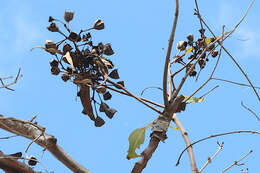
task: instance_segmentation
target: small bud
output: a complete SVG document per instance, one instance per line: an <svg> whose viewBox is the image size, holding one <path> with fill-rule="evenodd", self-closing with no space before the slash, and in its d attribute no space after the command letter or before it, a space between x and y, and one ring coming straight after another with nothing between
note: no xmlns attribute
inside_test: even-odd
<svg viewBox="0 0 260 173"><path fill-rule="evenodd" d="M218 54L218 50L213 50L211 53L211 54L213 58L217 56Z"/></svg>
<svg viewBox="0 0 260 173"><path fill-rule="evenodd" d="M110 43L106 43L108 44L105 44L103 48L103 52L104 54L109 56L114 54L114 52L112 48Z"/></svg>
<svg viewBox="0 0 260 173"><path fill-rule="evenodd" d="M58 67L59 62L56 60L54 60L50 62L50 66L53 67Z"/></svg>
<svg viewBox="0 0 260 173"><path fill-rule="evenodd" d="M112 119L114 115L117 111L117 110L110 108L108 109L106 109L105 112L106 116L111 119Z"/></svg>
<svg viewBox="0 0 260 173"><path fill-rule="evenodd" d="M31 166L35 166L36 165L38 161L37 160L34 156L30 156L28 160L28 164Z"/></svg>
<svg viewBox="0 0 260 173"><path fill-rule="evenodd" d="M66 43L65 43L63 47L63 53L66 54L66 52L69 52L73 49L70 44Z"/></svg>
<svg viewBox="0 0 260 173"><path fill-rule="evenodd" d="M53 22L55 19L51 16L49 16L49 18L48 22Z"/></svg>
<svg viewBox="0 0 260 173"><path fill-rule="evenodd" d="M68 39L73 42L75 42L79 40L80 36L74 32L71 32L69 35Z"/></svg>
<svg viewBox="0 0 260 173"><path fill-rule="evenodd" d="M122 87L125 87L125 85L124 85L124 81L119 81L117 82L118 85L115 85L116 88L118 88L118 89L122 89ZM119 87L118 85L120 85ZM121 86L122 86L122 87Z"/></svg>
<svg viewBox="0 0 260 173"><path fill-rule="evenodd" d="M60 69L57 67L52 67L51 69L51 73L54 75L58 75L60 73Z"/></svg>
<svg viewBox="0 0 260 173"><path fill-rule="evenodd" d="M106 91L103 95L103 99L105 100L109 100L113 97L112 96L109 91Z"/></svg>
<svg viewBox="0 0 260 173"><path fill-rule="evenodd" d="M100 19L98 19L94 24L93 29L100 30L104 29L104 22Z"/></svg>
<svg viewBox="0 0 260 173"><path fill-rule="evenodd" d="M95 120L93 121L95 121L95 125L96 127L100 127L104 125L105 123L105 122L101 117L97 116Z"/></svg>
<svg viewBox="0 0 260 173"><path fill-rule="evenodd" d="M179 41L177 44L177 49L180 51L184 51L185 50L187 46L187 42L185 41Z"/></svg>
<svg viewBox="0 0 260 173"><path fill-rule="evenodd" d="M110 77L113 79L119 79L120 78L118 72L118 71L119 70L115 69L109 74L109 78Z"/></svg>
<svg viewBox="0 0 260 173"><path fill-rule="evenodd" d="M69 11L65 11L64 15L64 19L66 22L70 22L73 18L74 16L74 12Z"/></svg>
<svg viewBox="0 0 260 173"><path fill-rule="evenodd" d="M59 29L57 24L53 22L48 26L50 27L47 27L48 30L52 32L59 32Z"/></svg>
<svg viewBox="0 0 260 173"><path fill-rule="evenodd" d="M64 82L68 81L70 79L70 75L69 74L65 72L66 73L63 73L61 77Z"/></svg>

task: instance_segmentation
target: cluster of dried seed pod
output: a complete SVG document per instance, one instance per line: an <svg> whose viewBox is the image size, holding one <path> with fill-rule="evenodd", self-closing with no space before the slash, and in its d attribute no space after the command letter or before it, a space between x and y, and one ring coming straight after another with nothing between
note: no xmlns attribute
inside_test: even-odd
<svg viewBox="0 0 260 173"><path fill-rule="evenodd" d="M198 63L201 71L204 68L209 60L209 58L207 58L211 55L214 59L218 54L218 50L215 49L215 38L207 38L205 35L205 31L204 29L200 29L199 31L201 35L201 37L194 41L194 37L191 33L187 36L187 40L178 42L177 45L178 54L175 57L174 62L176 62L182 64L186 66L186 72L187 74L189 70L189 76L196 77L197 73L194 67L190 72L190 69L193 64L192 62L197 61L198 59ZM190 53L191 51L191 53L188 57L189 62L184 62L183 57L189 53ZM185 52L181 55L178 55L182 52ZM202 51L206 49L206 52Z"/></svg>
<svg viewBox="0 0 260 173"><path fill-rule="evenodd" d="M77 95L80 97L83 108L82 113L88 115L95 123L98 127L102 126L105 122L100 116L99 118L97 111L92 110L94 105L96 110L96 104L100 104L99 112L103 112L110 118L112 118L116 112L116 110L108 106L104 101L111 99L112 95L106 88L106 83L108 78L115 79L119 79L118 69L114 69L113 61L104 56L110 56L114 54L113 50L110 43L104 44L101 42L95 45L92 40L91 30L102 30L105 26L103 21L99 19L95 22L91 28L84 30L80 30L80 32L73 32L69 27L68 23L72 21L74 17L74 12L69 11L65 11L64 16L65 23L51 16L49 18L50 25L46 28L50 31L58 33L62 35L64 39L55 43L50 40L46 40L45 47L35 47L38 48L42 48L55 57L50 63L51 69L51 74L58 75L61 73L61 78L64 82L71 81L78 86L80 90ZM58 23L63 25L67 34L64 33L59 27ZM95 98L95 92L99 97L99 103ZM124 86L123 80L116 83ZM115 87L120 89L117 84ZM101 94L104 98L100 97Z"/></svg>

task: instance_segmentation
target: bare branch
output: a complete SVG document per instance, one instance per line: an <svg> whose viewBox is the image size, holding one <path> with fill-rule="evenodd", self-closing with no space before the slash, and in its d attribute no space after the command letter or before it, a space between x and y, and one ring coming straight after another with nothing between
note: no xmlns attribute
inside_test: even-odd
<svg viewBox="0 0 260 173"><path fill-rule="evenodd" d="M242 86L251 87L250 85L245 84L232 81L219 78L214 78L214 77L211 79L216 80L226 82L238 85ZM260 89L260 87L256 86L254 86L255 87L253 88Z"/></svg>
<svg viewBox="0 0 260 173"><path fill-rule="evenodd" d="M4 139L8 139L13 138L18 136L20 135L13 135L11 136L1 137L0 140Z"/></svg>
<svg viewBox="0 0 260 173"><path fill-rule="evenodd" d="M178 18L179 12L179 0L176 0L176 5L174 18L173 25L169 41L168 46L167 54L165 60L164 70L163 79L163 92L164 104L167 110L169 103L167 91L167 79L170 60L171 53L172 49L173 41L174 41L175 33L177 25Z"/></svg>
<svg viewBox="0 0 260 173"><path fill-rule="evenodd" d="M6 172L11 173L18 173L16 172L23 173L38 173L35 171L24 163L18 161L13 157L9 157L11 156L5 155L1 150L0 153L0 168Z"/></svg>
<svg viewBox="0 0 260 173"><path fill-rule="evenodd" d="M257 115L254 111L244 105L242 101L241 102L242 107L243 107L250 112L256 117L258 121L260 121L260 117L258 116Z"/></svg>
<svg viewBox="0 0 260 173"><path fill-rule="evenodd" d="M33 123L29 121L25 121L17 119L10 117L11 118L6 118L2 116L0 116L0 128L20 136L22 136L33 141L44 148L45 148L50 152L60 161L72 171L74 172L81 173L89 173L89 171L83 167L70 157L57 143L57 139L53 136L46 133L45 132L45 128Z"/></svg>
<svg viewBox="0 0 260 173"><path fill-rule="evenodd" d="M8 87L15 84L19 81L18 80L24 75L20 74L21 72L21 68L19 68L17 75L14 81L8 84L4 84L4 80L11 78L13 77L1 78L0 77L0 81L2 85L1 87L0 85L0 89L3 88L5 88L9 90L13 91L15 90Z"/></svg>
<svg viewBox="0 0 260 173"><path fill-rule="evenodd" d="M176 166L178 166L180 162L180 160L183 154L187 149L200 142L207 140L211 138L215 138L216 137L228 135L240 133L247 133L256 134L260 134L260 132L256 131L245 130L241 130L239 131L235 131L223 133L212 135L201 139L192 143L183 150L179 156L177 161Z"/></svg>
<svg viewBox="0 0 260 173"><path fill-rule="evenodd" d="M239 162L241 161L253 152L253 150L250 150L249 152L240 159L239 160L234 162L233 164L228 167L223 171L221 172L224 173L233 167L233 166L238 165Z"/></svg>
<svg viewBox="0 0 260 173"><path fill-rule="evenodd" d="M183 138L185 142L186 146L190 146L192 147L187 148L188 150L188 154L190 159L190 163L192 171L192 173L198 173L198 169L197 169L195 157L193 151L193 149L190 142L188 135L188 134L181 123L175 113L172 120L176 123L177 127L181 132Z"/></svg>
<svg viewBox="0 0 260 173"><path fill-rule="evenodd" d="M220 86L218 85L217 85L209 91L199 97L199 98L203 98L204 97L213 91Z"/></svg>
<svg viewBox="0 0 260 173"><path fill-rule="evenodd" d="M220 143L218 143L219 146L217 151L216 152L213 156L208 158L207 162L205 164L201 169L199 172L199 173L203 172L204 169L211 163L212 163L212 161L218 154L223 148L223 146L224 142Z"/></svg>
<svg viewBox="0 0 260 173"><path fill-rule="evenodd" d="M144 101L138 97L133 94L121 85L118 84L110 80L108 80L106 81L114 85L115 86L117 86L121 88L129 95L145 105L151 109L155 111L160 114L162 113L160 110L148 104Z"/></svg>

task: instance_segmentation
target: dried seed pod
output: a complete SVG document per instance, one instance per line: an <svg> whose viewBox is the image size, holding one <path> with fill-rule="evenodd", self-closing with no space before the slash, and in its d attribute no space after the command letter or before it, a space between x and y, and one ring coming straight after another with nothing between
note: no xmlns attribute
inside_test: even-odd
<svg viewBox="0 0 260 173"><path fill-rule="evenodd" d="M61 77L64 82L68 81L70 79L70 75L69 74L65 72L66 73L63 73Z"/></svg>
<svg viewBox="0 0 260 173"><path fill-rule="evenodd" d="M93 28L93 29L100 30L104 29L104 23L101 19L97 19L99 20L95 21Z"/></svg>
<svg viewBox="0 0 260 173"><path fill-rule="evenodd" d="M47 49L51 49L52 48L56 50L57 50L57 46L56 43L55 43L51 40L46 40L45 43L45 48Z"/></svg>
<svg viewBox="0 0 260 173"><path fill-rule="evenodd" d="M105 123L105 122L101 117L97 116L95 120L93 121L95 121L95 125L96 127L100 127L104 125Z"/></svg>
<svg viewBox="0 0 260 173"><path fill-rule="evenodd" d="M182 102L179 106L176 111L177 112L185 111L186 107L187 102L186 104L186 102Z"/></svg>
<svg viewBox="0 0 260 173"><path fill-rule="evenodd" d="M109 108L109 107L106 103L102 102L101 103L99 109L100 112L104 112L108 110Z"/></svg>
<svg viewBox="0 0 260 173"><path fill-rule="evenodd" d="M51 69L51 73L54 75L58 75L60 73L60 69L57 67L52 67Z"/></svg>
<svg viewBox="0 0 260 173"><path fill-rule="evenodd" d="M63 53L66 54L66 52L69 52L73 49L71 45L67 43L65 43L63 47Z"/></svg>
<svg viewBox="0 0 260 173"><path fill-rule="evenodd" d="M201 58L198 62L201 69L203 69L205 67L206 63L206 61L202 59Z"/></svg>
<svg viewBox="0 0 260 173"><path fill-rule="evenodd" d="M108 44L105 44L103 48L103 52L104 54L109 56L114 54L114 52L112 48L110 43L106 43Z"/></svg>
<svg viewBox="0 0 260 173"><path fill-rule="evenodd" d="M49 16L49 18L48 22L53 22L55 19L51 16Z"/></svg>
<svg viewBox="0 0 260 173"><path fill-rule="evenodd" d="M53 32L59 32L59 29L57 24L53 22L46 28L50 31Z"/></svg>
<svg viewBox="0 0 260 173"><path fill-rule="evenodd" d="M58 67L59 62L57 60L53 60L50 62L50 66L53 67Z"/></svg>
<svg viewBox="0 0 260 173"><path fill-rule="evenodd" d="M201 47L204 48L206 46L205 39L201 38L200 37L197 41L197 44L200 49Z"/></svg>
<svg viewBox="0 0 260 173"><path fill-rule="evenodd" d="M111 119L112 119L114 115L114 114L118 111L112 108L108 108L110 109L106 109L105 112L106 116Z"/></svg>
<svg viewBox="0 0 260 173"><path fill-rule="evenodd" d="M70 22L73 18L74 16L74 12L69 11L65 11L64 15L64 19L66 22Z"/></svg>
<svg viewBox="0 0 260 173"><path fill-rule="evenodd" d="M113 97L112 96L109 91L106 91L103 95L103 99L105 100L109 100Z"/></svg>
<svg viewBox="0 0 260 173"><path fill-rule="evenodd" d="M198 56L202 59L204 59L206 57L206 53L204 53Z"/></svg>
<svg viewBox="0 0 260 173"><path fill-rule="evenodd" d="M194 41L194 37L193 34L189 34L187 37L188 42L189 44L193 42Z"/></svg>
<svg viewBox="0 0 260 173"><path fill-rule="evenodd" d="M31 166L35 166L36 165L38 161L37 160L34 156L30 156L28 160L28 164Z"/></svg>
<svg viewBox="0 0 260 173"><path fill-rule="evenodd" d="M187 46L187 42L185 41L178 41L177 44L177 49L180 51L184 51L185 50Z"/></svg>
<svg viewBox="0 0 260 173"><path fill-rule="evenodd" d="M69 35L68 39L73 42L75 42L79 40L80 36L74 32L71 32Z"/></svg>
<svg viewBox="0 0 260 173"><path fill-rule="evenodd" d="M120 77L119 76L118 71L119 70L115 69L109 74L109 78L110 77L114 79L119 79Z"/></svg>
<svg viewBox="0 0 260 173"><path fill-rule="evenodd" d="M118 85L115 85L116 88L118 88L118 89L122 89L122 87L125 87L125 85L124 85L124 81L119 81L117 82ZM118 86L118 85L121 85L121 86ZM121 86L122 86L122 87Z"/></svg>
<svg viewBox="0 0 260 173"><path fill-rule="evenodd" d="M217 56L218 54L218 50L213 50L211 53L211 54L213 58Z"/></svg>
<svg viewBox="0 0 260 173"><path fill-rule="evenodd" d="M98 86L96 89L97 92L103 94L106 92L106 88L103 86Z"/></svg>

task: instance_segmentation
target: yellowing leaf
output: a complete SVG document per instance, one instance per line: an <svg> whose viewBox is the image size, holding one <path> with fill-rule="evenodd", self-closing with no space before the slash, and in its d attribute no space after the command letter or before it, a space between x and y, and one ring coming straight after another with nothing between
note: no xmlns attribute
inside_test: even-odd
<svg viewBox="0 0 260 173"><path fill-rule="evenodd" d="M190 99L189 96L184 96L185 98L184 102L186 102L186 103L198 103L201 102L205 100L203 97L202 98L192 97ZM188 98L189 98L189 99ZM188 100L187 99L188 99Z"/></svg>
<svg viewBox="0 0 260 173"><path fill-rule="evenodd" d="M71 64L72 69L74 72L74 67L72 59L69 51L64 55L66 56L64 56L69 63L70 64Z"/></svg>
<svg viewBox="0 0 260 173"><path fill-rule="evenodd" d="M135 130L130 134L130 135L128 139L129 141L129 147L127 157L128 160L133 158L140 157L141 157L141 156L137 154L135 150L140 148L141 144L143 144L145 139L145 134L146 128L139 128Z"/></svg>
<svg viewBox="0 0 260 173"><path fill-rule="evenodd" d="M192 51L193 49L193 47L191 47L185 51L185 55L186 54Z"/></svg>
<svg viewBox="0 0 260 173"><path fill-rule="evenodd" d="M205 44L210 44L211 42L211 38L206 38L205 42L207 43Z"/></svg>

